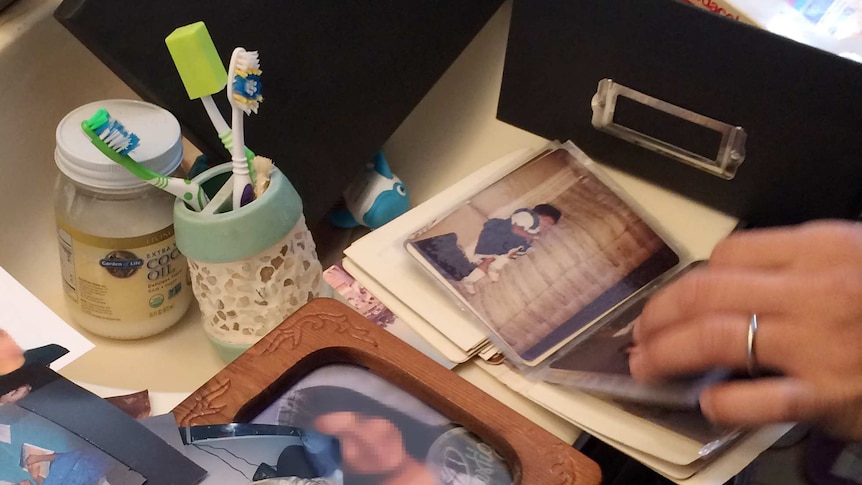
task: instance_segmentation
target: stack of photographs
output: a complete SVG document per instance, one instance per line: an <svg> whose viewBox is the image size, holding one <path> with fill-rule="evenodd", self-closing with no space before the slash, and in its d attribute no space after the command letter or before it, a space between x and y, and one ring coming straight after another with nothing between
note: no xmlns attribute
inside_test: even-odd
<svg viewBox="0 0 862 485"><path fill-rule="evenodd" d="M492 340L515 365L534 368L546 362L604 316L660 277L677 268L681 260L677 250L635 211L630 204L589 166L589 160L572 146L546 151L479 192L407 239L405 247L457 301L486 327Z"/></svg>
<svg viewBox="0 0 862 485"><path fill-rule="evenodd" d="M406 239L405 248L453 299L487 329L489 339L502 351L511 365L536 378L606 395L619 401L633 413L668 427L706 443L728 443L739 434L734 430L715 429L697 412L699 392L706 386L728 375L722 370L685 378L667 385L636 384L629 373L627 350L633 346L631 331L635 320L651 292L697 265L684 263L673 243L644 218L631 201L596 169L583 152L570 145L547 149ZM649 413L650 406L673 409L669 412Z"/></svg>
<svg viewBox="0 0 862 485"><path fill-rule="evenodd" d="M506 358L503 366L476 361L494 377L539 405L631 454L669 478L680 481L692 479L706 469L719 469L719 476L736 473L787 429L778 427L750 434L712 426L698 411L698 395L703 388L730 375L721 369L661 386L637 384L627 369L632 324L651 294L698 265L660 227L585 154L572 143L552 143L537 151L524 150L502 157L386 225L361 238L345 251L344 265L378 297L393 299L412 309L425 325L459 343L463 334L477 331ZM417 325L417 333L429 332Z"/></svg>

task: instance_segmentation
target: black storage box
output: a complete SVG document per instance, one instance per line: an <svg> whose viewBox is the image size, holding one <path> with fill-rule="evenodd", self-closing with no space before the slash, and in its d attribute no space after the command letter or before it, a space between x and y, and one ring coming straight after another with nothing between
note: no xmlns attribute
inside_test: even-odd
<svg viewBox="0 0 862 485"><path fill-rule="evenodd" d="M862 208L862 64L674 0L515 0L497 118L550 139L571 140L597 160L668 188L756 225L775 225L829 217L856 218ZM698 159L714 166L697 166Z"/></svg>

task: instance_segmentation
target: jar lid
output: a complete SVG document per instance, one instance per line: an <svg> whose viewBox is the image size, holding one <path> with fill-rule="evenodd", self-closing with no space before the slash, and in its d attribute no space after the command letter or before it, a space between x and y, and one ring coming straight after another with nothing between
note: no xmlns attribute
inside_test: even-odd
<svg viewBox="0 0 862 485"><path fill-rule="evenodd" d="M77 108L65 116L58 125L56 132L55 162L60 170L71 179L85 185L107 189L126 189L145 185L143 181L99 151L81 128L81 123L91 117L101 108L106 109L113 118L121 122L127 129L140 137L140 144L129 155L134 160L152 170L164 175L172 174L182 162L183 148L179 123L171 113L161 107L143 101L114 99L90 103Z"/></svg>

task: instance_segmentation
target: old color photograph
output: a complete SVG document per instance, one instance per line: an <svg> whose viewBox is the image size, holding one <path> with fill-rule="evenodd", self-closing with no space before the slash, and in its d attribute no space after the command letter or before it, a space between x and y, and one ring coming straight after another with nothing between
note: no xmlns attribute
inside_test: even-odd
<svg viewBox="0 0 862 485"><path fill-rule="evenodd" d="M633 208L585 165L591 163L581 151L571 147L557 149L527 163L479 193L457 209L407 241L407 249L491 330L497 343L508 355L528 365L538 364L592 323L648 283L679 264L679 256Z"/></svg>

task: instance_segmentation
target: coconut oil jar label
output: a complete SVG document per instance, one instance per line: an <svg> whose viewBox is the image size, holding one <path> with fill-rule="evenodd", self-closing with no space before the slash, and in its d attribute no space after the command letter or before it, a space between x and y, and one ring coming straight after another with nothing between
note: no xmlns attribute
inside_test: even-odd
<svg viewBox="0 0 862 485"><path fill-rule="evenodd" d="M128 238L111 238L89 235L58 221L58 234L64 290L71 306L84 327L93 327L92 322L98 322L96 333L108 335L125 332L131 326L140 328L150 321L157 327L160 320L175 319L178 312L182 315L188 307L191 293L188 283L188 270L186 258L180 253L175 244L173 225L154 233Z"/></svg>

